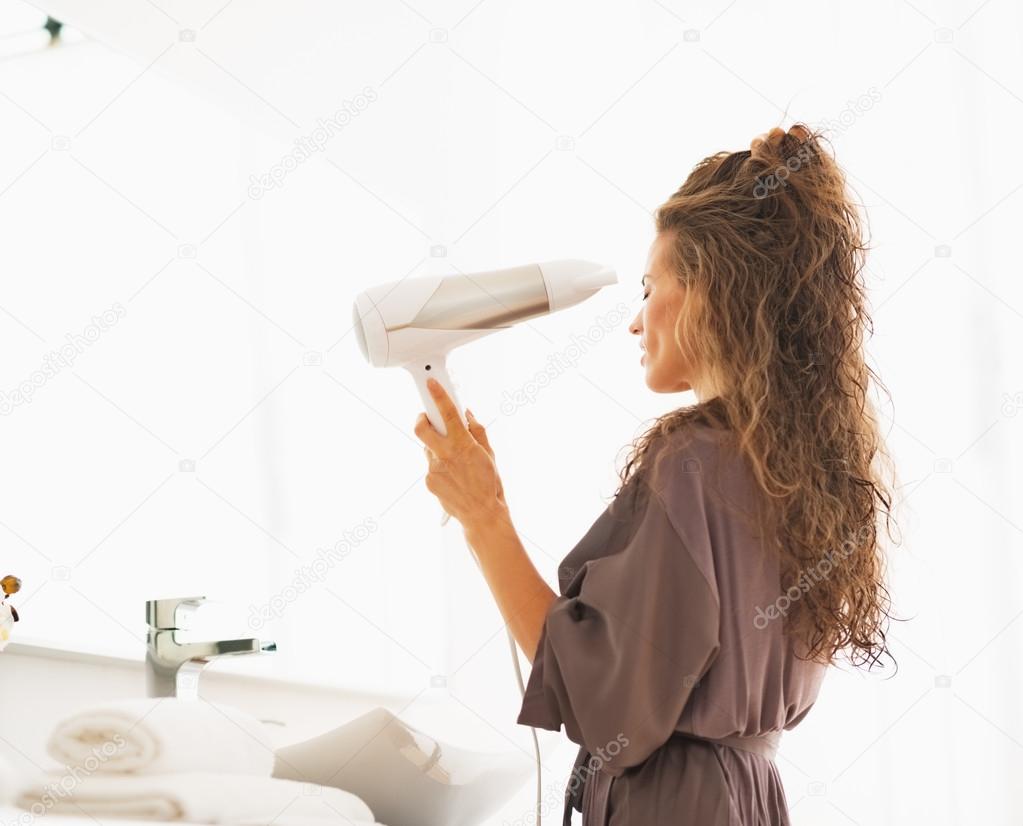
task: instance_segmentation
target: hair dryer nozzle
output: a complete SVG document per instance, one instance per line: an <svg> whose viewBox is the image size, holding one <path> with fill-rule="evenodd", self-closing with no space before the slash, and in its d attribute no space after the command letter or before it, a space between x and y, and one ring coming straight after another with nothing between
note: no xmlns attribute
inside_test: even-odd
<svg viewBox="0 0 1023 826"><path fill-rule="evenodd" d="M551 312L575 305L590 297L603 287L618 283L615 270L594 262L578 259L564 259L539 263L547 290Z"/></svg>

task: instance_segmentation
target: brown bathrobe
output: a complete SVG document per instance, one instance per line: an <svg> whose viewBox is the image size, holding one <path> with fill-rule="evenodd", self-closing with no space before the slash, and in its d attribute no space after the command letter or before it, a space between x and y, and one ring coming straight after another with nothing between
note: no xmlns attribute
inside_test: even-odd
<svg viewBox="0 0 1023 826"><path fill-rule="evenodd" d="M738 514L753 511L757 494L751 472L727 432L693 423L659 440L638 472L559 565L560 590L547 613L517 723L565 732L581 748L567 785L563 822L570 825L573 808L582 812L582 826L788 826L786 796L773 757L783 731L801 722L815 701L827 666L798 659L783 638L778 565Z"/></svg>

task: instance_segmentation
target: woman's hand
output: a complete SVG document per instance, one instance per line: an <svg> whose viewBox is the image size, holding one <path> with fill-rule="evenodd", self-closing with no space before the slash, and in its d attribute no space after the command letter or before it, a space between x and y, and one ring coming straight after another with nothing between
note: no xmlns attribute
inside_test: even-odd
<svg viewBox="0 0 1023 826"><path fill-rule="evenodd" d="M429 461L429 471L426 477L427 488L436 495L447 513L459 520L467 531L479 524L507 514L501 481L497 471L493 453L483 426L468 413L468 429L463 423L452 400L440 383L431 378L427 383L445 424L447 435L443 436L433 427L425 413L421 413L416 422L414 433L424 442L424 450Z"/></svg>

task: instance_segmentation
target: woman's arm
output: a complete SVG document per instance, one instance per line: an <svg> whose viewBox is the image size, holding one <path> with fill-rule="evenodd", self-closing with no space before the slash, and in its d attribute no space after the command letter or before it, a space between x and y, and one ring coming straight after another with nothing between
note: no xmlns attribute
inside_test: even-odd
<svg viewBox="0 0 1023 826"><path fill-rule="evenodd" d="M536 571L512 525L494 458L485 429L468 410L463 422L451 398L440 382L430 377L427 384L445 424L446 435L441 437L424 412L417 419L415 433L424 443L430 467L425 479L428 489L438 497L447 512L462 523L466 540L474 552L503 617L516 641L530 661L534 660L547 612L556 595Z"/></svg>
<svg viewBox="0 0 1023 826"><path fill-rule="evenodd" d="M520 647L531 663L534 659L548 609L557 596L536 570L515 530L506 507L502 504L493 518L471 522L464 530L466 540L475 553L483 573L501 613Z"/></svg>

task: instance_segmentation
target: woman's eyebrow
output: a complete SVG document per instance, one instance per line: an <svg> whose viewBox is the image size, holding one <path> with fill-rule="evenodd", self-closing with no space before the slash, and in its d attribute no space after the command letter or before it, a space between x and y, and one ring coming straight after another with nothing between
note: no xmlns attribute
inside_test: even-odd
<svg viewBox="0 0 1023 826"><path fill-rule="evenodd" d="M645 286L645 279L654 277L653 274L647 273L642 276L641 281L641 285Z"/></svg>

